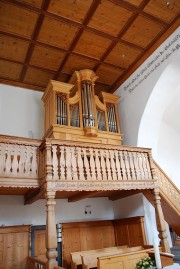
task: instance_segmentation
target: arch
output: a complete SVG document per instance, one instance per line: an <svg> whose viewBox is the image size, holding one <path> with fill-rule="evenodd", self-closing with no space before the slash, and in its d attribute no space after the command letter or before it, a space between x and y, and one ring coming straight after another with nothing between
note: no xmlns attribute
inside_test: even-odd
<svg viewBox="0 0 180 269"><path fill-rule="evenodd" d="M180 184L178 179L180 172L180 153L179 155L180 149L180 59L176 59L175 61L169 64L161 75L154 88L151 94L147 103L143 114L141 120L138 133L138 146L148 147L152 148L153 157L176 185L176 186L180 187Z"/></svg>

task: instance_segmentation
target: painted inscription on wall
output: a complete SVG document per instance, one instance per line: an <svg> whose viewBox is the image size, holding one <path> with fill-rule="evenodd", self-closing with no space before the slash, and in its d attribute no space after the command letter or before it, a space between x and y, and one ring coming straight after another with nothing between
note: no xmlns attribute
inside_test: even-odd
<svg viewBox="0 0 180 269"><path fill-rule="evenodd" d="M178 49L180 49L180 34L177 34L173 39L168 42L164 47L155 54L154 58L153 58L148 61L147 62L145 66L144 66L139 70L135 74L124 86L123 89L128 92L131 93L144 81L155 71L174 53L177 52Z"/></svg>

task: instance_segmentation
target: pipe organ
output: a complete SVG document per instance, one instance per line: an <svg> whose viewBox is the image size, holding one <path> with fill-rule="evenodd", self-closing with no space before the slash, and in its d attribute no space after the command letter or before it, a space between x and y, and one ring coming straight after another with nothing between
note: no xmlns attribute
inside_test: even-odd
<svg viewBox="0 0 180 269"><path fill-rule="evenodd" d="M120 128L117 110L117 101L119 97L110 93L102 92L97 96L95 93L95 82L98 78L92 70L84 69L86 70L75 71L68 83L65 83L51 80L42 98L45 105L45 137L50 137L58 139L67 140L82 141L94 143L121 144L122 139L121 138Z"/></svg>

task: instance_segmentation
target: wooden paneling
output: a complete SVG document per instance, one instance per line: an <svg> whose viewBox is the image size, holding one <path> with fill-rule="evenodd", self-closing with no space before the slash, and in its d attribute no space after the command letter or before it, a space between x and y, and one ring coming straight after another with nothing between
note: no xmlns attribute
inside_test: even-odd
<svg viewBox="0 0 180 269"><path fill-rule="evenodd" d="M70 265L70 253L73 252L77 251L95 249L107 247L115 246L115 240L114 229L111 221L95 221L91 222L68 223L66 223L62 224L62 233L63 255L63 266Z"/></svg>
<svg viewBox="0 0 180 269"><path fill-rule="evenodd" d="M143 51L139 49L134 48L128 45L124 44L120 42L118 42L114 48L113 48L109 54L105 59L105 62L113 64L123 68L128 68L137 58L137 57L141 55Z"/></svg>
<svg viewBox="0 0 180 269"><path fill-rule="evenodd" d="M159 0L152 0L145 6L144 11L168 23L172 21L180 12L180 1L178 0L169 1Z"/></svg>
<svg viewBox="0 0 180 269"><path fill-rule="evenodd" d="M107 0L103 0L105 1L101 1L101 3L96 10L93 16L88 25L93 28L100 30L111 35L117 36L118 34L127 22L130 17L131 17L132 13L131 11L126 9L122 7L117 4Z"/></svg>
<svg viewBox="0 0 180 269"><path fill-rule="evenodd" d="M140 46L140 47L145 48L149 45L156 36L163 30L163 26L153 21L142 16L138 16L137 18L130 27L128 31L123 35L122 39Z"/></svg>
<svg viewBox="0 0 180 269"><path fill-rule="evenodd" d="M41 70L35 68L29 67L26 73L24 80L24 82L34 83L35 84L44 86L48 84L49 80L53 78L53 73L51 73Z"/></svg>
<svg viewBox="0 0 180 269"><path fill-rule="evenodd" d="M1 2L0 9L0 29L1 31L5 31L9 33L13 33L18 35L20 36L24 36L30 38L31 38L36 22L38 14L30 10L25 9L3 2Z"/></svg>
<svg viewBox="0 0 180 269"><path fill-rule="evenodd" d="M116 238L116 244L119 245L126 244L130 247L146 245L147 244L146 239L144 227L144 218L142 217L131 217L133 218L114 220L113 222L115 230Z"/></svg>
<svg viewBox="0 0 180 269"><path fill-rule="evenodd" d="M10 78L8 79L18 80L18 79L20 75L20 73L22 69L22 65L17 63L9 62L4 60L0 60L0 76L4 78Z"/></svg>
<svg viewBox="0 0 180 269"><path fill-rule="evenodd" d="M70 253L73 252L89 250L94 249L98 249L110 247L124 245L135 246L146 245L146 240L144 232L143 217L136 217L134 218L130 218L118 220L106 221L77 222L73 223L66 223L62 224L62 243L63 251L62 249L63 261L63 266L70 266Z"/></svg>
<svg viewBox="0 0 180 269"><path fill-rule="evenodd" d="M30 64L37 66L46 68L54 70L58 70L59 67L63 59L65 54L63 51L47 47L41 46L35 46L35 47L33 51L32 56L30 60Z"/></svg>
<svg viewBox="0 0 180 269"><path fill-rule="evenodd" d="M53 18L46 17L43 22L43 24L38 37L38 40L43 42L60 48L67 49L69 48L73 40L75 35L77 32L78 28L75 27L69 24L65 23L64 22L52 19Z"/></svg>
<svg viewBox="0 0 180 269"><path fill-rule="evenodd" d="M98 81L106 84L110 85L115 82L117 78L118 78L120 74L123 74L124 70L123 70L119 68L113 67L109 67L108 65L102 64L104 65L99 65L101 66L97 69L96 73L97 77L98 75L99 77Z"/></svg>
<svg viewBox="0 0 180 269"><path fill-rule="evenodd" d="M30 226L14 226L10 227L1 227L0 230L0 269L26 269L27 267L27 260L29 253L29 232Z"/></svg>
<svg viewBox="0 0 180 269"><path fill-rule="evenodd" d="M75 55L70 55L68 58L68 59L65 64L62 70L64 73L71 74L75 71L73 70L81 70L81 67L83 67L83 69L91 69L91 71L94 67L96 63L96 62L89 59L87 62L86 58Z"/></svg>
<svg viewBox="0 0 180 269"><path fill-rule="evenodd" d="M42 255L46 253L45 240L45 235L46 231L43 229L41 230L35 230L34 233L34 256L37 256Z"/></svg>
<svg viewBox="0 0 180 269"><path fill-rule="evenodd" d="M52 0L48 8L48 11L55 14L65 17L78 22L82 22L84 19L92 3L92 0L85 0L87 1L81 0L76 1L72 0L60 0L62 1L56 0Z"/></svg>
<svg viewBox="0 0 180 269"><path fill-rule="evenodd" d="M22 3L28 4L33 6L36 7L40 8L42 4L43 0L16 0Z"/></svg>
<svg viewBox="0 0 180 269"><path fill-rule="evenodd" d="M111 40L105 38L93 33L86 31L84 31L79 40L74 50L74 51L84 55L98 59L100 59L104 52L104 50L106 50L111 43ZM93 41L96 40L96 42Z"/></svg>
<svg viewBox="0 0 180 269"><path fill-rule="evenodd" d="M144 1L142 0L127 0L125 1L133 5L138 6Z"/></svg>
<svg viewBox="0 0 180 269"><path fill-rule="evenodd" d="M12 38L8 36L4 35L3 35L0 41L0 57L7 59L23 62L25 59L25 58L29 44L28 42L21 40L17 38Z"/></svg>

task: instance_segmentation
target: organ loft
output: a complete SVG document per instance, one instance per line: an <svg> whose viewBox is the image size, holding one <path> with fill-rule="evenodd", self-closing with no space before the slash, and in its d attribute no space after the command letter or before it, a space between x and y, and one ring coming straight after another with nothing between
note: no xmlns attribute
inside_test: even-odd
<svg viewBox="0 0 180 269"><path fill-rule="evenodd" d="M45 137L53 138L57 139L96 143L121 145L122 138L121 137L117 108L117 102L119 97L113 94L101 92L98 97L95 93L95 83L98 78L92 70L84 69L86 70L75 71L68 83L65 83L51 80L42 98L45 105Z"/></svg>

